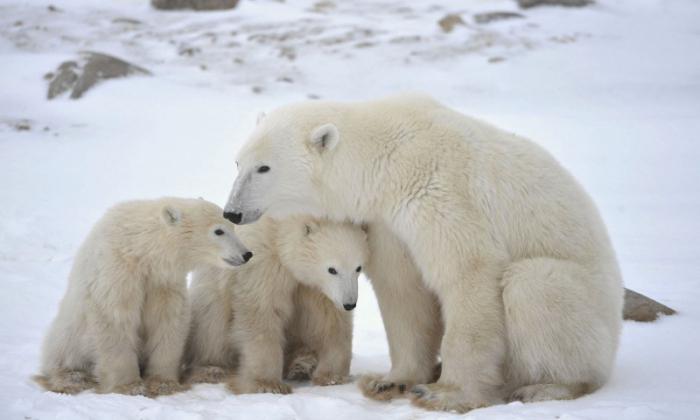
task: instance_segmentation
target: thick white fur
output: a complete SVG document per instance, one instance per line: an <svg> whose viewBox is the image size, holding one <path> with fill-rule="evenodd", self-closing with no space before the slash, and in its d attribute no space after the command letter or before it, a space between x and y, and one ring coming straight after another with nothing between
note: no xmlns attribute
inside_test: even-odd
<svg viewBox="0 0 700 420"><path fill-rule="evenodd" d="M242 223L250 223L265 212L280 217L294 212L370 224L369 232L383 232L383 238L370 239L373 270L368 272L377 293L391 347L392 371L383 378L368 378L360 383L366 394L380 398L394 381L423 384L429 381L436 354L435 338L444 324L440 350L442 373L438 383L413 387L413 402L430 409L465 411L515 397L526 401L573 398L602 386L611 372L620 332L623 290L616 259L603 223L592 201L571 175L546 152L532 142L446 108L428 97L398 96L369 102L349 103L314 101L280 108L264 117L239 155L239 173L225 211L242 214ZM271 167L267 173L255 172L263 164Z"/></svg>
<svg viewBox="0 0 700 420"><path fill-rule="evenodd" d="M194 274L190 293L193 307L192 325L188 348L188 356L192 381L213 382L224 380L229 372L237 367L236 376L229 379L228 387L237 393L253 393L260 392L289 393L292 389L282 381L285 370L289 378L311 378L315 384L326 385L346 382L348 378L352 346L352 315L342 305L356 303L358 270L366 262L368 250L365 232L360 227L349 224L315 220L308 217L294 217L280 221L265 217L257 223L239 227L237 233L256 255L249 263L237 269L224 271L214 267L197 269ZM334 275L328 272L331 266L338 272Z"/></svg>
<svg viewBox="0 0 700 420"><path fill-rule="evenodd" d="M234 235L234 225L222 217L222 209L212 203L195 199L164 198L156 200L124 202L111 208L95 225L78 252L69 279L67 292L44 342L41 375L35 379L49 390L74 394L96 384L100 392L154 395L168 394L183 389L178 382L190 316L186 280L186 274L200 264L215 264L230 266L222 258L237 264L243 263L242 254L248 251ZM215 231L220 229L224 234L217 235Z"/></svg>

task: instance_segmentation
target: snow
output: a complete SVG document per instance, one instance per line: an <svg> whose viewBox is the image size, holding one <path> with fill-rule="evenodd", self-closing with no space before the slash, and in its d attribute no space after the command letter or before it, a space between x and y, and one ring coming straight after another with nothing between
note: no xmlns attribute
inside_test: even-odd
<svg viewBox="0 0 700 420"><path fill-rule="evenodd" d="M235 175L234 157L260 111L310 97L350 100L409 90L429 92L451 106L538 141L574 173L598 203L617 250L627 286L674 307L680 314L652 324L625 323L617 364L610 382L600 391L577 400L529 404L513 403L476 410L464 416L473 419L700 419L700 364L698 360L700 309L700 144L700 3L693 0L604 0L584 9L545 7L524 11L526 18L476 25L470 16L483 11L517 11L514 2L504 0L332 2L326 9L308 0L282 2L243 0L237 10L211 13L156 12L143 0L55 0L53 12L41 1L0 0L0 279L6 291L0 295L0 418L53 418L148 419L263 418L269 419L448 418L455 414L427 412L413 407L404 399L382 404L365 399L354 384L333 387L297 386L293 395L231 395L220 385L200 385L185 393L156 399L88 393L70 397L41 391L29 378L37 372L41 339L57 309L74 253L90 227L109 205L124 199L173 195L201 197L223 204ZM112 54L149 69L155 75L104 82L76 102L63 97L47 102L44 75L84 49ZM390 365L383 327L369 282L362 282L356 317L352 373L386 372ZM460 13L466 24L446 35L435 22L448 13Z"/></svg>

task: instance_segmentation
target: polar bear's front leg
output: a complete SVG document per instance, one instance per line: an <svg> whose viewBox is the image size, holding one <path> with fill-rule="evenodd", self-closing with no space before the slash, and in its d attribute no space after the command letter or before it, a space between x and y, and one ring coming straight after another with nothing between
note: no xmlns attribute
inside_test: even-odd
<svg viewBox="0 0 700 420"><path fill-rule="evenodd" d="M366 273L372 283L379 305L387 336L392 366L390 373L383 375L364 375L358 384L366 397L381 400L387 400L404 393L413 385L432 382L437 358L438 348L443 331L439 306L435 297L423 284L418 270L409 254L408 250L390 229L382 223L374 223L369 226L368 235L370 250L370 261L366 268Z"/></svg>
<svg viewBox="0 0 700 420"><path fill-rule="evenodd" d="M146 333L144 352L147 357L145 376L148 396L168 395L189 389L189 385L184 385L179 383L180 369L189 327L190 313L185 287L157 287L148 291L143 312L144 325Z"/></svg>
<svg viewBox="0 0 700 420"><path fill-rule="evenodd" d="M437 384L417 385L411 391L414 404L428 409L463 412L497 403L503 400L500 389L503 383L502 367L505 361L506 347L503 305L499 281L503 271L503 258L493 247L487 236L475 229L464 235L464 225L460 228L426 224L427 228L416 228L416 235L410 245L423 274L426 283L437 295L442 309L445 331L441 344L442 372Z"/></svg>
<svg viewBox="0 0 700 420"><path fill-rule="evenodd" d="M442 368L441 376L437 383L412 387L411 391L413 403L426 409L463 412L502 402L502 396L499 390L503 382L501 370L505 359L505 334L503 324L502 308L498 288L466 282L465 286L451 288L451 293L440 293L445 323L445 333L441 345Z"/></svg>
<svg viewBox="0 0 700 420"><path fill-rule="evenodd" d="M261 322L249 322L239 319L234 320L234 328L238 330L234 333L236 344L239 349L240 359L240 365L237 375L227 383L228 388L236 394L257 393L265 393L288 394L292 392L291 387L282 381L284 361L284 333L282 325L275 325L274 314L269 314L274 318ZM259 313L256 316L266 316Z"/></svg>
<svg viewBox="0 0 700 420"><path fill-rule="evenodd" d="M237 375L228 382L228 388L236 394L253 393L269 393L288 394L292 392L291 387L282 381L284 362L285 329L292 311L282 305L276 305L277 301L287 302L287 306L291 306L292 297L290 292L281 281L277 290L267 285L270 289L275 291L275 295L262 297L247 294L243 290L239 290L234 297L234 316L232 328L232 341L239 354L239 365ZM259 277L250 275L249 279L275 281L274 277Z"/></svg>
<svg viewBox="0 0 700 420"><path fill-rule="evenodd" d="M311 377L313 383L317 385L337 385L346 383L350 381L349 372L352 355L352 346L351 337L346 334L333 334L331 333L318 353L318 364Z"/></svg>
<svg viewBox="0 0 700 420"><path fill-rule="evenodd" d="M90 297L87 303L88 319L88 333L93 342L95 353L95 376L98 383L97 391L101 393L113 392L134 395L143 395L145 391L140 375L138 354L139 344L138 332L141 320L141 311L144 293L137 287L133 287L135 282L130 273L124 270L119 264L104 267L89 289Z"/></svg>

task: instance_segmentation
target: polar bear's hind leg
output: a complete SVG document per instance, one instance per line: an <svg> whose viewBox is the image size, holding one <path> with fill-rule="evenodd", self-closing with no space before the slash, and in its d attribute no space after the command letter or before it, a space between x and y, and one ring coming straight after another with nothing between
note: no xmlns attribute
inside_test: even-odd
<svg viewBox="0 0 700 420"><path fill-rule="evenodd" d="M613 362L620 329L621 315L615 310L616 304L606 304L617 296L615 280L604 278L601 270L593 270L574 262L547 258L524 259L510 265L503 275L503 296L508 344L507 369L507 381L510 386L510 399L528 402L558 399L572 399L593 392L607 380Z"/></svg>

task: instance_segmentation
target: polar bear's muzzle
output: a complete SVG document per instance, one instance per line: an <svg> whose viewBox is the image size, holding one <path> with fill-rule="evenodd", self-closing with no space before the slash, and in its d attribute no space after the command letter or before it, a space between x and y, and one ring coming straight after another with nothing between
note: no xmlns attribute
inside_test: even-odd
<svg viewBox="0 0 700 420"><path fill-rule="evenodd" d="M223 213L224 218L230 221L235 224L240 224L242 220L242 216L243 216L241 212L230 212L224 211L224 215Z"/></svg>

